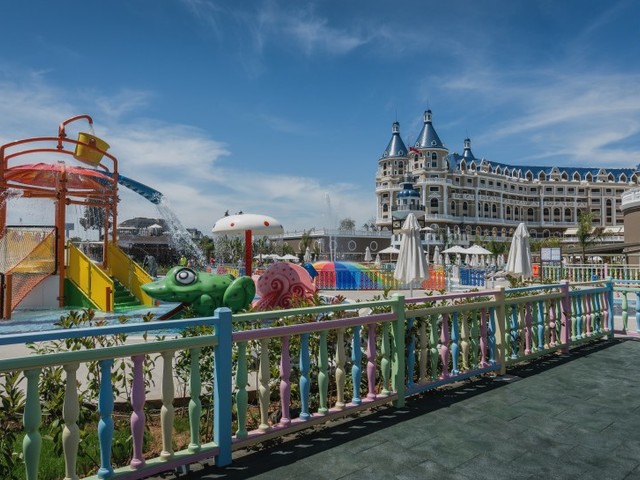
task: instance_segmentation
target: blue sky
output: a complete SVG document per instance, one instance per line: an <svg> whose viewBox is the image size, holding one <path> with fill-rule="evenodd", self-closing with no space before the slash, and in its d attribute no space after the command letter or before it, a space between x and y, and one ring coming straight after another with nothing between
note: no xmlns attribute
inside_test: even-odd
<svg viewBox="0 0 640 480"><path fill-rule="evenodd" d="M63 1L4 2L0 9L0 142L56 133L58 122L82 112L94 117L96 135L104 137L119 160L121 173L161 191L185 226L209 232L214 222L227 210L269 214L280 220L287 231L329 226L348 216L360 226L375 216L375 175L377 163L390 138L392 122L399 120L404 141L413 143L421 127L423 110L431 108L437 132L450 151L461 152L464 138L470 136L475 156L518 165L632 167L640 163L640 3L633 0L512 1L290 1L138 0L120 1L73 0ZM120 220L136 215L157 216L153 206L123 191ZM13 215L29 215L15 208Z"/></svg>

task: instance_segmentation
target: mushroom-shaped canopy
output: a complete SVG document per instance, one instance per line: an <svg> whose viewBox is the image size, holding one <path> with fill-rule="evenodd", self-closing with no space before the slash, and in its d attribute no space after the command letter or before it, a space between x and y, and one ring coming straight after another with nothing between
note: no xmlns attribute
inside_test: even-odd
<svg viewBox="0 0 640 480"><path fill-rule="evenodd" d="M226 216L216 221L212 229L212 233L223 234L239 234L247 231L251 231L255 234L262 235L275 235L285 233L281 223L272 217L258 214L245 214Z"/></svg>

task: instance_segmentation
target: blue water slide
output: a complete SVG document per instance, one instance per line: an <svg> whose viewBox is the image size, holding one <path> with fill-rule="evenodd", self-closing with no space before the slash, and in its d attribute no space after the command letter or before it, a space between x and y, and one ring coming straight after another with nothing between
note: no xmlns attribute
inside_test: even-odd
<svg viewBox="0 0 640 480"><path fill-rule="evenodd" d="M127 187L145 198L156 205L160 203L163 196L162 193L148 186L121 174L118 174L118 183L123 186ZM108 175L111 174L108 172L102 172Z"/></svg>

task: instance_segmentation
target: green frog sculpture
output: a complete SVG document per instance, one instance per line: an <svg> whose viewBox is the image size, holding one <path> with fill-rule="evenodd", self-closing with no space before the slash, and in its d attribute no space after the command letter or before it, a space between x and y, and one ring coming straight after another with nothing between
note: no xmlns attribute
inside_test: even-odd
<svg viewBox="0 0 640 480"><path fill-rule="evenodd" d="M173 302L179 302L191 305L198 316L212 316L215 309L221 307L227 307L236 312L249 307L255 296L256 288L252 278L245 276L236 278L231 275L222 275L203 272L198 272L183 266L178 266L170 269L164 278L142 285L142 290L151 297L162 301Z"/></svg>

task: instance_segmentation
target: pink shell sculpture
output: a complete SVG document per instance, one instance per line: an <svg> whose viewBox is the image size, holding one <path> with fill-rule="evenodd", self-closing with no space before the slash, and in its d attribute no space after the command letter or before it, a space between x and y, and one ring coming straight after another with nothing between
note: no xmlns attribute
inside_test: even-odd
<svg viewBox="0 0 640 480"><path fill-rule="evenodd" d="M264 310L274 308L281 308L285 309L291 307L291 300L295 297L303 297L306 299L311 299L317 290L308 272L302 267L298 265L285 262L277 262L268 268L258 279L256 283L258 300L254 301L252 305L256 310Z"/></svg>

